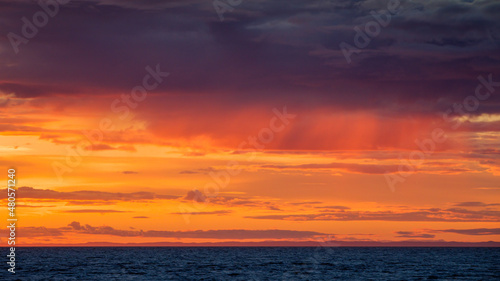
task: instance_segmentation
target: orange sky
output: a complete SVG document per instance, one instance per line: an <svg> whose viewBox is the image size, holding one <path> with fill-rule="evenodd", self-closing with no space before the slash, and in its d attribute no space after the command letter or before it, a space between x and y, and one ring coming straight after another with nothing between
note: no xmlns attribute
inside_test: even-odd
<svg viewBox="0 0 500 281"><path fill-rule="evenodd" d="M435 151L427 156L414 173L395 185L393 191L386 180L387 175L396 176L402 160L419 148L411 143L413 138L422 140L432 131L431 120L380 120L364 112L330 114L324 111L298 112L286 107L290 118L284 123L278 119L272 109L247 108L230 120L212 113L213 134L203 134L204 126L185 132L194 116L165 121L165 126L157 132L152 121L141 117L146 107L137 108L136 117L120 122L119 129L102 133L102 141L95 141L90 151L81 131L99 130L98 117L113 119L113 114L100 109L83 111L77 109L90 101L82 100L80 104L69 105L61 109L36 108L29 100L4 109L2 119L22 129L5 129L0 138L3 165L17 170L19 234L20 244L67 244L103 241L131 243L170 241L195 242L250 241L280 240L301 241L332 235L338 240L400 241L409 239L478 242L498 239L498 235L468 235L478 229L495 229L500 218L497 200L500 193L497 162L469 154L463 149L471 145L469 139L476 138L488 144L488 137L497 135L446 129L450 140L436 145ZM481 120L486 123L497 122L496 115L484 116ZM266 143L270 137L258 138L261 131L271 132L272 140ZM267 130L272 119L279 131ZM386 126L393 126L394 134L383 135L381 131L391 130ZM318 120L316 125L304 126L310 119ZM222 128L235 127L226 136ZM277 230L291 230L290 237ZM254 137L257 145L250 145L249 139ZM246 142L240 149L232 144ZM226 231L241 230L238 234ZM292 149L301 146L310 149ZM468 120L473 124L480 121Z"/></svg>
<svg viewBox="0 0 500 281"><path fill-rule="evenodd" d="M319 238L341 241L454 241L471 242L500 241L500 85L499 18L488 1L407 3L384 30L347 59L340 46L355 42L357 26L366 22L370 11L386 8L384 1L363 1L351 6L341 1L324 1L314 4L291 1L287 7L277 7L269 1L248 2L221 21L208 1L96 1L73 2L60 8L60 13L29 40L12 43L12 36L0 38L0 160L6 184L8 168L16 169L18 232L18 245L69 245L90 242L140 243L147 242L202 242L315 241ZM0 1L1 34L23 34L21 18L41 10L29 1ZM0 242L6 244L7 230L3 228ZM1 203L7 205L5 191Z"/></svg>

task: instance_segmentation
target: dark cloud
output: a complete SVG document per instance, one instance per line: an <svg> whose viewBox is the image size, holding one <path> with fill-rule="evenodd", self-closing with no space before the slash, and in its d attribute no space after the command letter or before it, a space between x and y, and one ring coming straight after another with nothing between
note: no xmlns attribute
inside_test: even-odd
<svg viewBox="0 0 500 281"><path fill-rule="evenodd" d="M188 192L184 198L185 200L199 202L205 202L207 199L203 193L198 190L190 190L192 191L188 191Z"/></svg>
<svg viewBox="0 0 500 281"><path fill-rule="evenodd" d="M246 230L242 229L222 230L206 230L184 231L164 231L150 230L146 231L140 230L121 230L113 228L109 226L102 226L96 227L88 225L82 225L78 222L73 222L68 225L72 230L82 233L119 236L126 237L153 237L176 238L194 238L217 239L288 239L311 238L320 235L325 235L322 233L311 231L304 231L282 230L273 229L267 230Z"/></svg>
<svg viewBox="0 0 500 281"><path fill-rule="evenodd" d="M16 234L19 237L35 238L36 237L60 237L64 235L62 230L60 229L55 228L37 227L20 227L16 228ZM0 230L0 232L4 237L8 237L9 235L10 230L9 230L5 228Z"/></svg>
<svg viewBox="0 0 500 281"><path fill-rule="evenodd" d="M312 107L390 109L396 114L422 113L427 114L459 101L474 91L478 74L499 73L498 32L500 25L499 3L492 1L401 1L401 9L360 54L353 56L353 63L347 64L338 45L342 42L353 44L356 27L373 20L369 12L387 9L387 1L310 1L286 0L248 1L225 14L225 20L221 22L210 1L136 1L96 0L92 1L73 1L61 7L60 12L27 43L21 45L19 54L15 55L7 39L1 43L0 55L4 63L0 68L3 81L0 87L21 97L86 94L90 95L113 91L127 91L140 82L146 65L158 63L173 73L168 85L161 85L160 92L175 92L191 94L155 100L159 107L174 106L173 99L187 103L193 100L191 95L207 95L208 105L213 107L220 103L243 106L264 101L294 104L302 108ZM1 1L0 13L3 23L0 30L4 35L12 31L20 35L22 24L19 18L31 16L41 8L32 1ZM475 114L500 111L499 97L490 97ZM404 106L405 110L394 109L396 105Z"/></svg>
<svg viewBox="0 0 500 281"><path fill-rule="evenodd" d="M400 231L398 232L395 233L398 234L396 237L410 238L435 238L435 235L431 234L423 233L418 233L407 231Z"/></svg>
<svg viewBox="0 0 500 281"><path fill-rule="evenodd" d="M59 13L26 44L21 44L17 56L8 40L0 41L0 97L0 107L24 102L36 108L85 115L87 110L71 108L83 101L92 101L92 110L109 110L110 102L139 84L146 73L145 66L160 66L161 71L172 73L134 112L147 124L146 132L109 132L102 142L86 148L96 151L116 150L135 152L134 144L174 145L202 136L210 138L215 146L235 148L252 131L258 132L269 119L261 109L285 104L299 116L289 130L279 135L265 149L284 150L326 150L355 149L376 150L390 148L415 149L414 141L426 127L442 120L436 113L446 110L473 94L478 83L477 76L491 74L494 81L500 81L499 6L495 1L401 1L401 8L360 53L353 55L351 64L347 63L339 46L343 41L354 45L355 29L375 19L369 13L387 9L387 1L266 0L245 2L226 14L221 22L210 1L146 1L91 0L71 2L60 7ZM28 18L41 9L34 1L0 1L1 34L21 33L22 17ZM66 133L45 127L18 123L15 116L0 125L0 131L46 134L44 138L58 144L75 143ZM332 163L330 167L356 173L379 174L398 170L394 165L347 164ZM500 95L490 95L472 115L500 113ZM467 122L459 130L474 132L500 131L500 122ZM369 113L363 120L348 117L346 112ZM456 167L443 172L448 173L469 172L468 168ZM207 172L193 169L179 172L186 175ZM204 155L204 151L185 153L191 156ZM419 122L416 126L409 125L413 117ZM365 141L353 143L351 136ZM326 120L335 111L340 115ZM450 143L438 148L445 150ZM254 116L250 122L247 114Z"/></svg>
<svg viewBox="0 0 500 281"><path fill-rule="evenodd" d="M64 92L71 93L71 90L49 85L34 85L30 84L8 83L0 83L0 91L8 94L13 93L18 97L23 98L31 98L41 96L49 95L55 92Z"/></svg>
<svg viewBox="0 0 500 281"><path fill-rule="evenodd" d="M500 235L500 228L478 228L476 229L456 229L436 230L438 232L454 233L466 235Z"/></svg>

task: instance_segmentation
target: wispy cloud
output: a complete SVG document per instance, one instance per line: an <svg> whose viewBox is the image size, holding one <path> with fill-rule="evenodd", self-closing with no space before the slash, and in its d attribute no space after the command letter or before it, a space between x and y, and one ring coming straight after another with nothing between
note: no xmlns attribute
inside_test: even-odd
<svg viewBox="0 0 500 281"><path fill-rule="evenodd" d="M113 210L105 209L80 209L78 210L64 210L60 212L69 213L98 213L102 214L111 213L123 213L128 211Z"/></svg>
<svg viewBox="0 0 500 281"><path fill-rule="evenodd" d="M401 211L397 212L389 211L381 211L377 212L365 211L350 211L326 212L316 213L272 215L252 216L247 216L247 218L258 219L277 220L300 221L419 221L464 222L476 222L474 221L496 222L500 221L500 212L487 210L473 211L462 209L436 209L429 211L424 210L416 211Z"/></svg>
<svg viewBox="0 0 500 281"><path fill-rule="evenodd" d="M435 235L426 233L417 233L409 231L400 231L396 232L397 236L395 237L410 238L424 238L426 239L435 238Z"/></svg>
<svg viewBox="0 0 500 281"><path fill-rule="evenodd" d="M454 206L465 207L478 207L495 206L500 206L500 204L498 203L493 203L489 204L481 202L461 202L454 204Z"/></svg>
<svg viewBox="0 0 500 281"><path fill-rule="evenodd" d="M87 190L77 191L58 191L46 189L38 189L31 187L19 187L18 190L19 195L23 198L36 199L48 199L72 201L76 200L91 201L135 201L161 199L175 199L179 196L161 195L150 192L115 193L114 192L92 191ZM6 195L6 191L4 188L5 193Z"/></svg>
<svg viewBox="0 0 500 281"><path fill-rule="evenodd" d="M198 212L180 212L172 213L170 214L181 215L226 215L232 213L232 211L228 210L220 210L216 211Z"/></svg>
<svg viewBox="0 0 500 281"><path fill-rule="evenodd" d="M500 228L477 228L475 229L455 229L435 230L438 232L450 233L454 233L466 235L500 235Z"/></svg>

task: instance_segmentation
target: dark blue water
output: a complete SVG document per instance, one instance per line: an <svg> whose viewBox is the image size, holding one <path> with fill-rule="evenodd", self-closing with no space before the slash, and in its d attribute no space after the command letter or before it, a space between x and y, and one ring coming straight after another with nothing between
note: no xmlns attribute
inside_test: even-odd
<svg viewBox="0 0 500 281"><path fill-rule="evenodd" d="M326 248L322 247L314 248L243 248L239 247L213 248L200 247L186 248L172 248L151 247L147 248L16 248L16 275L7 272L8 265L4 263L0 279L5 280L500 280L500 248ZM2 247L3 253L8 250Z"/></svg>

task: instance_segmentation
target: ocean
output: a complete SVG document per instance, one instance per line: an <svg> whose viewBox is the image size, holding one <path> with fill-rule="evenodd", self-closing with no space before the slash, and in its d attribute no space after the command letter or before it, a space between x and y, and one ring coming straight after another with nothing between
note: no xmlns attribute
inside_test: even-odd
<svg viewBox="0 0 500 281"><path fill-rule="evenodd" d="M9 273L7 263L3 263L5 268L0 276L2 280L194 280L386 280L500 280L500 248L389 248L355 247L349 248L337 247L168 247L62 247L58 248L16 248L16 274ZM1 248L7 254L7 248Z"/></svg>

